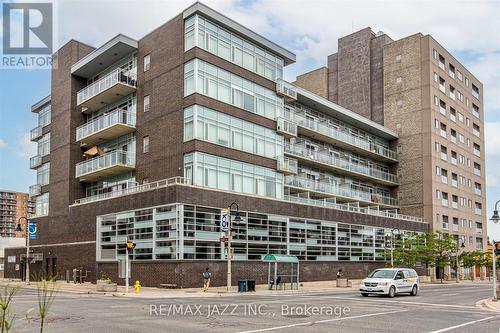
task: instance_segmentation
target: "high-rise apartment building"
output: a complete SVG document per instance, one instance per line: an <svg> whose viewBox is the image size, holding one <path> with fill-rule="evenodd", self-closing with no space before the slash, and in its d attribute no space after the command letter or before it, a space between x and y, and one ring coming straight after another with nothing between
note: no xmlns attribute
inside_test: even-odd
<svg viewBox="0 0 500 333"><path fill-rule="evenodd" d="M296 84L322 95L326 98L393 130L399 136L395 146L399 159L397 170L399 185L395 193L402 213L421 217L430 222L433 230L449 233L462 241L468 249L485 249L487 220L486 214L483 89L482 83L435 40L429 35L415 34L395 41L381 32L374 34L369 27L338 40L338 52L327 57L328 66L297 77Z"/></svg>
<svg viewBox="0 0 500 333"><path fill-rule="evenodd" d="M26 193L4 190L0 190L0 237L25 237L26 224L26 220L20 218L22 217L26 218L33 213L34 209L33 203L30 199L29 195ZM16 227L19 222L23 231L16 231Z"/></svg>
<svg viewBox="0 0 500 333"><path fill-rule="evenodd" d="M267 266L260 258L267 253L295 255L301 260L301 280L330 280L339 267L349 271L349 277L361 277L373 268L385 265L385 234L392 232L426 232L429 226L425 219L401 214L396 190L400 182L396 172L400 162L396 149L398 133L311 92L283 81L283 69L295 60L294 54L206 6L196 3L140 40L119 35L97 48L72 40L58 50L54 56L58 66L52 70L52 87L50 97L36 104L32 110L45 118L37 129L38 155L31 165L40 175L36 188L38 239L33 242L38 259L33 268L60 275L66 270L82 267L93 280L103 271L118 281L118 263L126 258L125 241L132 240L137 246L130 253L132 277L148 287L167 282L186 287L199 285L199 275L208 265L218 286L226 283L226 236L221 228L221 209L231 206L233 262L233 282L244 277L267 283ZM16 276L13 263L6 266L6 276ZM23 249L11 250L19 261ZM242 220L235 220L237 210Z"/></svg>

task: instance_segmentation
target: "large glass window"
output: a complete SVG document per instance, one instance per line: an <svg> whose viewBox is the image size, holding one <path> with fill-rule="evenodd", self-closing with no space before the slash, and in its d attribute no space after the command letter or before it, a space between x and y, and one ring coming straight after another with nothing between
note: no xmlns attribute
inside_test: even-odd
<svg viewBox="0 0 500 333"><path fill-rule="evenodd" d="M276 92L260 86L224 70L198 59L195 59L185 64L184 81L184 95L187 96L196 92L249 111L274 120L280 115L284 105L282 97L277 96Z"/></svg>
<svg viewBox="0 0 500 333"><path fill-rule="evenodd" d="M38 216L47 216L49 212L49 192L47 192L40 195L35 198L36 202L35 209L35 215Z"/></svg>
<svg viewBox="0 0 500 333"><path fill-rule="evenodd" d="M51 106L49 103L48 105L43 108L43 109L39 111L38 116L38 123L40 127L43 127L51 123Z"/></svg>
<svg viewBox="0 0 500 333"><path fill-rule="evenodd" d="M197 139L211 142L220 145L271 158L275 158L279 156L283 156L283 137L277 134L274 130L257 125L198 105L194 105L184 110L184 140L188 141L193 139Z"/></svg>
<svg viewBox="0 0 500 333"><path fill-rule="evenodd" d="M241 162L207 154L196 152L184 156L184 171L185 177L189 179L192 184L196 185L225 190L229 190L239 192L277 198L283 198L283 175L271 169Z"/></svg>
<svg viewBox="0 0 500 333"><path fill-rule="evenodd" d="M41 139L38 142L38 154L40 157L48 155L50 152L50 133L46 133L48 134L43 135Z"/></svg>
<svg viewBox="0 0 500 333"><path fill-rule="evenodd" d="M276 81L282 78L283 66L284 62L282 58L276 56L252 43L248 42L218 25L198 15L193 15L185 21L185 51L197 46L204 49L226 60L236 64L271 80Z"/></svg>
<svg viewBox="0 0 500 333"><path fill-rule="evenodd" d="M50 162L44 164L40 167L37 170L37 184L43 186L49 184L50 164Z"/></svg>

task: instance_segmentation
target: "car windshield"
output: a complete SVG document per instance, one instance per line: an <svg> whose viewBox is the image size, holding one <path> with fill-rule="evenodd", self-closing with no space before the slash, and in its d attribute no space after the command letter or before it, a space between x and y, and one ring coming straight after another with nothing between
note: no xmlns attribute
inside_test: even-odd
<svg viewBox="0 0 500 333"><path fill-rule="evenodd" d="M394 277L395 271L391 270L374 270L376 271L372 271L368 276L370 278L389 278L389 279Z"/></svg>

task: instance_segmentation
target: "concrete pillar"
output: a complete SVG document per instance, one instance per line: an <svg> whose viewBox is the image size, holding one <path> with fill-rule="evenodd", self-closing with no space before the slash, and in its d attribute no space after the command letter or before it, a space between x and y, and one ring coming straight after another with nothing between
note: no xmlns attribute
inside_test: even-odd
<svg viewBox="0 0 500 333"><path fill-rule="evenodd" d="M458 273L459 279L460 280L464 280L464 271L463 267L459 265L457 275Z"/></svg>
<svg viewBox="0 0 500 333"><path fill-rule="evenodd" d="M471 279L472 281L476 280L476 268L477 267L473 266L469 269L471 270L470 275L471 275Z"/></svg>
<svg viewBox="0 0 500 333"><path fill-rule="evenodd" d="M486 268L485 266L481 266L480 271L480 279L482 280L486 280Z"/></svg>

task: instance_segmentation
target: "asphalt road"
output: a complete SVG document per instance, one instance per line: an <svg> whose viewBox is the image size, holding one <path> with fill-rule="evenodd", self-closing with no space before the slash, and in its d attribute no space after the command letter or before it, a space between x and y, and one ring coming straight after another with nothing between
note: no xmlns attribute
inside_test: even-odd
<svg viewBox="0 0 500 333"><path fill-rule="evenodd" d="M435 332L500 333L500 315L477 308L474 303L489 296L491 287L487 284L450 284L442 286L424 286L417 296L398 296L392 299L377 296L363 297L356 292L317 293L288 295L253 295L227 296L204 298L133 299L120 297L60 293L54 303L49 316L45 332L103 332L107 333L120 332L292 332ZM12 332L38 332L39 323L37 319L25 319L26 310L37 306L36 290L21 290L15 299L13 309L17 316Z"/></svg>

